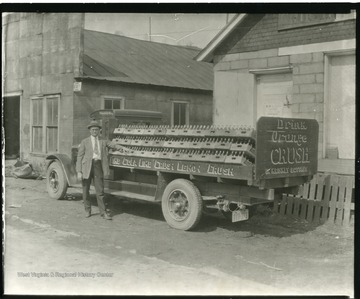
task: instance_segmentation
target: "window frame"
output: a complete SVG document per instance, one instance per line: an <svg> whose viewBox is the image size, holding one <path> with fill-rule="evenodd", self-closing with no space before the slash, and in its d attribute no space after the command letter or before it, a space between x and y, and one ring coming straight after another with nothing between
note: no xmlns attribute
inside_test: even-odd
<svg viewBox="0 0 360 299"><path fill-rule="evenodd" d="M171 125L174 126L175 113L174 108L175 108L175 104L185 104L185 125L189 125L189 119L190 103L189 101L179 100L172 100L171 113Z"/></svg>
<svg viewBox="0 0 360 299"><path fill-rule="evenodd" d="M33 154L41 154L58 153L60 144L59 140L59 136L60 112L59 114L60 108L60 94L50 94L52 95L40 96L35 96L30 98L31 107L30 112L30 124L31 128L30 133L30 152ZM55 99L57 106L57 119L56 123L48 124L48 104L49 100L52 100ZM41 101L42 112L41 110L42 117L41 124L34 124L34 101ZM56 147L56 151L53 150L49 151L49 139L48 128L57 128ZM35 150L34 145L34 135L33 128L41 128L42 133L41 140L41 150Z"/></svg>
<svg viewBox="0 0 360 299"><path fill-rule="evenodd" d="M120 102L120 108L118 109L125 109L125 97L121 96L112 96L102 95L101 98L102 99L101 104L101 109L105 109L105 101L108 100L112 100L112 107L113 107L113 101L115 100L119 100Z"/></svg>
<svg viewBox="0 0 360 299"><path fill-rule="evenodd" d="M355 72L356 70L356 53L354 50L350 49L351 50L347 50L338 52L337 51L331 52L325 52L324 55L324 100L323 119L323 123L324 127L322 139L323 144L322 147L322 155L321 159L326 160L332 160L327 158L326 157L327 145L327 141L328 137L325 128L328 122L328 118L327 111L330 99L329 97L330 95L330 85L329 81L330 79L330 67L331 59L334 57L350 55L355 55ZM343 160L350 160L348 159L342 159L340 158L336 160L338 160L342 161ZM356 92L356 83L355 85L355 94ZM355 99L355 106L356 104L356 97ZM352 160L354 159L349 159Z"/></svg>

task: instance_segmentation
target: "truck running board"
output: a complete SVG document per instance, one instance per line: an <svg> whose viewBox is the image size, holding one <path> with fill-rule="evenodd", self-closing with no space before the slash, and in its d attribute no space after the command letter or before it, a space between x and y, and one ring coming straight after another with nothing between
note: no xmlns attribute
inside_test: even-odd
<svg viewBox="0 0 360 299"><path fill-rule="evenodd" d="M122 197L131 199L135 199L147 201L155 202L155 197L153 196L140 194L131 192L115 190L113 189L107 189L105 193L110 194L114 196Z"/></svg>

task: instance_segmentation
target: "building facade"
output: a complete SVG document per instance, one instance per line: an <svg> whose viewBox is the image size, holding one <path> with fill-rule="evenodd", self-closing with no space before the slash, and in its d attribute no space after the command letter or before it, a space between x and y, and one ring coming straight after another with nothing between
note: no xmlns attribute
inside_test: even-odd
<svg viewBox="0 0 360 299"><path fill-rule="evenodd" d="M318 147L319 171L354 174L355 140L355 13L347 14L245 14L237 15L209 44L197 57L196 60L214 62L214 106L213 115L215 124L245 124L255 126L260 116L274 116L317 119L319 126L319 142Z"/></svg>
<svg viewBox="0 0 360 299"><path fill-rule="evenodd" d="M164 116L163 124L212 124L212 67L209 63L197 62L193 58L200 50L141 41L110 34L84 30L84 13L14 13L3 16L3 71L4 83L3 88L5 143L5 156L11 158L18 157L31 163L36 170L44 170L46 166L45 156L55 153L71 154L71 147L77 144L88 135L87 126L92 112L99 109L136 109L162 111ZM171 57L181 57L176 60Z"/></svg>
<svg viewBox="0 0 360 299"><path fill-rule="evenodd" d="M46 153L53 152L69 152L73 141L73 87L74 77L80 75L81 69L80 57L82 50L81 38L83 23L83 14L76 14L12 13L3 17L3 65L2 69L4 81L3 90L4 114L9 116L10 110L13 117L6 119L4 123L5 135L5 154L14 157L18 156L22 159L30 161L35 165L43 166Z"/></svg>
<svg viewBox="0 0 360 299"><path fill-rule="evenodd" d="M81 91L74 92L74 144L78 143L88 134L87 125L89 121L89 116L91 112L101 109L137 109L163 112L163 124L168 125L172 125L189 124L193 125L200 124L212 124L212 92L208 91L180 90L176 88L168 88L136 84L131 84L100 80L86 79L75 79L82 84Z"/></svg>

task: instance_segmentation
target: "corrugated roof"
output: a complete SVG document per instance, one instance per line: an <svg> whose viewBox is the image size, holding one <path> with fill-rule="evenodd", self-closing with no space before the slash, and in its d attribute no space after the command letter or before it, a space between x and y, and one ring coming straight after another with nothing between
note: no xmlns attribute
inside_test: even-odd
<svg viewBox="0 0 360 299"><path fill-rule="evenodd" d="M200 51L192 48L180 46L176 46L135 39L112 34L88 30L84 30L84 59L83 76L97 79L155 85L195 89L206 90L213 90L213 73L212 64L204 62L195 61L194 58Z"/></svg>

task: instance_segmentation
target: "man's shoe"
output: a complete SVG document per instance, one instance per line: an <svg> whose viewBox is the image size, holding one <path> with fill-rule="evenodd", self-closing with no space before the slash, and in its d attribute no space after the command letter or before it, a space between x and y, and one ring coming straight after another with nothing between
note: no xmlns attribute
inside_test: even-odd
<svg viewBox="0 0 360 299"><path fill-rule="evenodd" d="M112 220L112 217L109 215L105 213L105 214L100 215L105 219L108 220Z"/></svg>
<svg viewBox="0 0 360 299"><path fill-rule="evenodd" d="M91 216L91 212L87 212L85 216L87 218L89 218Z"/></svg>

